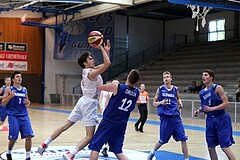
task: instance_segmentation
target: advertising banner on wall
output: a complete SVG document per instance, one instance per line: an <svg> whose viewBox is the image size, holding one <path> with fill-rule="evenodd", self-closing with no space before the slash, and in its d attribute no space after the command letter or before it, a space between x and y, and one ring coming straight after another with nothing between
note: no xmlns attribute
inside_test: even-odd
<svg viewBox="0 0 240 160"><path fill-rule="evenodd" d="M23 71L27 71L28 55L27 48L27 44L18 43L4 42L0 42L0 70L14 70Z"/></svg>
<svg viewBox="0 0 240 160"><path fill-rule="evenodd" d="M55 60L60 60L72 62L76 62L79 56L85 51L89 51L92 55L95 60L95 64L96 63L102 62L102 56L100 51L99 50L92 47L88 44L88 34L92 31L97 30L95 31L99 31L103 34L104 38L104 42L106 42L108 38L109 39L111 43L111 57L113 57L114 52L113 54L114 26L114 13L108 13L100 15L80 20L68 22L64 25L64 33L56 31L55 36L54 57Z"/></svg>

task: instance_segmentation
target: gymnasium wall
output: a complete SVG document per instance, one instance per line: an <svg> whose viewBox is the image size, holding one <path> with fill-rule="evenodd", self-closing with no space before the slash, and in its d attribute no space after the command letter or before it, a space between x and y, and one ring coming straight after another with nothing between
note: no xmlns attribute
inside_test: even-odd
<svg viewBox="0 0 240 160"><path fill-rule="evenodd" d="M230 39L234 37L234 12L232 11L227 11L220 14L216 13L212 14L209 14L207 18L208 21L218 19L222 19L224 16L225 20L225 30L229 30L228 31L226 35L226 39ZM202 32L207 33L208 31L208 25L206 25L206 26L203 30ZM200 40L207 39L207 34L204 34L206 35L201 37L202 39Z"/></svg>
<svg viewBox="0 0 240 160"><path fill-rule="evenodd" d="M57 93L61 95L64 93L71 94L74 87L80 84L80 77L82 69L77 63L69 62L59 61L53 60L54 36L55 32L51 29L46 29L45 35L47 40L45 52L46 52L45 63L46 61L45 68L46 66L45 79L45 98L44 96L45 103L51 103L50 94ZM131 50L130 54L135 54L140 51L158 41L162 36L162 25L161 21L144 19L142 18L135 18L131 17L129 20L129 26L127 26L127 16L121 16L117 15L115 19L115 38L126 38L127 31L127 27L129 27L130 39L130 50ZM153 29L157 32L148 32Z"/></svg>
<svg viewBox="0 0 240 160"><path fill-rule="evenodd" d="M195 19L192 19L190 16L189 18L174 20L166 21L166 29L165 34L166 32L166 38L171 36L174 34L186 34L188 39L188 43L194 43L194 32L196 28ZM234 26L234 11L223 11L225 12L221 12L209 14L206 15L206 24L204 28L201 25L201 21L199 21L199 34L200 32L199 40L200 42L207 41L208 39L207 35L208 29L208 22L212 20L225 18L225 29L228 30L227 34L226 35L226 39L230 39L233 38L234 34L233 32ZM232 31L228 31L230 30L232 30ZM180 26L182 27L177 27Z"/></svg>
<svg viewBox="0 0 240 160"><path fill-rule="evenodd" d="M41 80L42 72L42 53L43 49L42 38L42 34L44 31L45 39L45 58L44 60L45 64L44 103L50 103L50 94L55 94L72 93L74 87L80 84L81 69L77 63L53 60L53 54L55 33L53 29L45 29L45 31L40 28L36 27L22 26L20 23L20 18L27 12L18 11L16 12L1 12L0 17L0 32L4 32L2 36L0 36L0 41L29 43L29 52L28 71L24 72L24 79L23 84L27 86L29 91L30 97L33 102L40 102L42 89L42 84ZM136 54L144 49L149 47L156 42L162 41L165 33L165 39L175 34L186 34L188 38L188 43L193 43L194 41L195 20L190 17L188 18L168 21L164 21L141 18L116 15L115 22L115 38L127 38L127 32L130 42L130 56ZM230 28L233 26L234 12L226 11L227 12L216 13L207 15L207 22L212 19L226 17L226 28ZM39 21L40 14L30 12L27 17L34 21ZM5 71L1 71L0 78L1 79L10 72ZM207 24L204 29L200 28L201 33L207 31ZM231 38L232 34L228 34L226 38Z"/></svg>
<svg viewBox="0 0 240 160"><path fill-rule="evenodd" d="M44 95L45 93L44 99L45 103L50 103L50 94L54 94L57 93L62 95L64 93L62 92L68 93L72 93L72 88L80 83L79 75L81 74L81 69L76 60L76 63L72 62L58 61L53 59L54 42L55 34L54 30L52 29L46 29L45 36L46 36L45 53L46 53L45 58L45 90ZM68 81L68 77L77 77L75 78L70 78L73 79L75 80Z"/></svg>
<svg viewBox="0 0 240 160"><path fill-rule="evenodd" d="M23 85L25 85L28 89L29 96L31 101L34 102L39 102L40 104L41 96L41 91L42 93L41 87L42 81L41 83L42 69L42 57L43 35L42 37L43 32L41 28L36 27L32 27L21 25L21 17L26 13L28 13L28 20L31 21L35 21L37 22L41 20L40 15L32 12L14 11L11 11L7 12L1 12L0 17L0 32L2 32L2 35L0 37L0 42L26 43L28 46L28 67L27 71L22 71L23 75ZM0 73L0 78L3 83L4 76L10 74L14 71L3 71L3 69Z"/></svg>
<svg viewBox="0 0 240 160"><path fill-rule="evenodd" d="M127 23L128 16L116 15L115 20L115 38L126 38L128 32L128 36L130 41L130 56L138 53L139 52L155 43L163 40L163 33L166 39L171 36L175 34L186 34L188 38L188 43L194 43L195 20L190 18L167 21L154 20L142 18L133 17L129 17L129 22ZM45 78L45 103L50 103L50 94L57 93L61 95L64 93L72 93L72 88L80 83L81 68L79 67L77 63L72 63L53 60L53 53L54 31L48 28L45 33L47 42L46 45L46 56L45 60L46 64L46 70L45 75L49 78ZM216 13L207 15L207 22L212 19L220 17L225 17L226 19L227 26L230 25L231 26L233 22L233 12L229 11L231 12L226 12ZM206 24L205 28L200 28L201 32L207 31L208 26ZM162 28L165 22L165 30ZM231 38L231 35L228 35L228 38Z"/></svg>

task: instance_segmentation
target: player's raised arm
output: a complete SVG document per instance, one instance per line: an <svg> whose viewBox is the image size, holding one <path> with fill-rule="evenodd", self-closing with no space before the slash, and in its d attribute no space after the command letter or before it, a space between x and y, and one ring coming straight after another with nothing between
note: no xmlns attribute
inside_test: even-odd
<svg viewBox="0 0 240 160"><path fill-rule="evenodd" d="M88 77L90 80L94 80L97 76L103 73L110 65L111 64L110 59L108 53L109 55L110 49L110 41L108 40L104 47L102 45L98 46L95 46L95 48L99 49L101 52L103 57L103 61L105 61L100 65L96 67L89 73Z"/></svg>

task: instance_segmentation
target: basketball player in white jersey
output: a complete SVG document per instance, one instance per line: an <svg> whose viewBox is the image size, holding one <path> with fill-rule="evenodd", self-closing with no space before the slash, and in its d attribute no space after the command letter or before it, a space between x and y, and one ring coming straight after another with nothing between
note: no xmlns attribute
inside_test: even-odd
<svg viewBox="0 0 240 160"><path fill-rule="evenodd" d="M76 154L88 144L92 138L94 134L96 125L98 124L97 118L98 118L97 112L98 108L98 99L99 91L97 90L97 86L103 84L103 81L101 75L110 65L109 53L110 51L110 42L108 39L107 42L104 46L93 46L101 51L103 58L104 62L96 67L94 61L94 60L89 52L84 52L78 59L78 64L83 68L82 73L82 79L81 84L83 95L78 101L76 105L70 114L67 121L61 126L54 131L51 136L46 139L46 141L39 146L38 149L39 154L43 155L43 153L50 143L55 139L63 132L69 128L79 120L82 120L84 123L86 132L86 136L69 152L62 157L66 160L73 160Z"/></svg>

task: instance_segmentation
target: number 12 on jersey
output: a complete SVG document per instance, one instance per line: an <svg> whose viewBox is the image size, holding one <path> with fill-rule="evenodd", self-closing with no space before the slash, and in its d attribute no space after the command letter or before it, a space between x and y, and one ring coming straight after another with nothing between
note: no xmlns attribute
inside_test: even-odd
<svg viewBox="0 0 240 160"><path fill-rule="evenodd" d="M132 102L132 100L127 100L127 98L123 98L125 99L122 99L122 105L119 107L117 108L120 110L127 112L129 107L131 106Z"/></svg>

